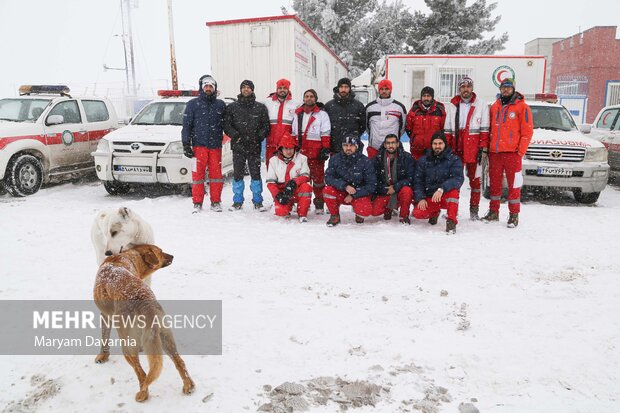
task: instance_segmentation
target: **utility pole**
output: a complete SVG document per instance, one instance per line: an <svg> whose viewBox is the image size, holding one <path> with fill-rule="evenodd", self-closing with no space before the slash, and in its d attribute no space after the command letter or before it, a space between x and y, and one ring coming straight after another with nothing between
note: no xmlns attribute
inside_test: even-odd
<svg viewBox="0 0 620 413"><path fill-rule="evenodd" d="M123 36L127 35L127 40L129 44L129 51L125 44L125 37L124 39L125 57L126 67L128 70L127 74L128 90L132 92L134 97L137 95L137 89L135 67L134 50L132 33L131 14L131 0L120 0L121 2L123 32ZM131 73L131 90L129 87L129 76ZM127 33L125 33L125 18L127 25Z"/></svg>
<svg viewBox="0 0 620 413"><path fill-rule="evenodd" d="M120 0L121 12L121 19L122 31L121 38L123 46L124 54L124 62L125 64L124 69L126 77L126 81L127 93L130 94L129 70L127 54L127 50L125 24L125 14L123 4L124 0ZM104 70L111 69L104 64Z"/></svg>
<svg viewBox="0 0 620 413"><path fill-rule="evenodd" d="M178 86L177 67L175 53L174 32L173 23L172 0L168 0L168 9L169 31L170 55L171 72L172 82L172 90L178 90Z"/></svg>

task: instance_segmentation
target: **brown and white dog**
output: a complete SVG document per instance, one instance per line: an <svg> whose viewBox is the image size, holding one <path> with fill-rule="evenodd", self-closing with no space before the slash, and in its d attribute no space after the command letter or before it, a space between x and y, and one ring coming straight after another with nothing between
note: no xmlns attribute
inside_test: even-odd
<svg viewBox="0 0 620 413"><path fill-rule="evenodd" d="M122 350L125 358L134 370L138 378L140 390L136 395L136 401L142 402L148 399L148 386L159 377L163 363L162 349L170 356L182 378L184 395L192 393L195 386L187 371L185 364L178 353L171 330L162 326L162 318L165 314L151 289L143 280L157 270L172 264L173 256L166 253L156 246L147 244L138 246L107 258L99 268L94 289L94 300L104 319L141 319L143 323L124 323L114 322L102 323L102 345L100 353L94 360L98 363L107 362L109 355L110 325L116 325L119 338L135 344L124 345ZM142 348L147 355L149 366L148 374L144 372L139 360L139 353ZM160 322L153 322L157 317Z"/></svg>

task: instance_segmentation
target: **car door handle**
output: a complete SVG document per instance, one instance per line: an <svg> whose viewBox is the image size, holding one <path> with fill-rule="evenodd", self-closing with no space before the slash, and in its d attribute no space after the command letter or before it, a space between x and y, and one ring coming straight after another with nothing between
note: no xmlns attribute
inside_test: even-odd
<svg viewBox="0 0 620 413"><path fill-rule="evenodd" d="M86 133L89 131L85 130L80 130L77 132L82 133Z"/></svg>

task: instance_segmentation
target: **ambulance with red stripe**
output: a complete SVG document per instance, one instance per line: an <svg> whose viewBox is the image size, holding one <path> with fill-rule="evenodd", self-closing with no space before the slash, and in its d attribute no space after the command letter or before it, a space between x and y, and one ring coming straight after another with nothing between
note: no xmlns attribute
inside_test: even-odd
<svg viewBox="0 0 620 413"><path fill-rule="evenodd" d="M31 195L37 192L43 183L71 179L93 171L93 161L90 154L97 146L101 138L118 127L118 122L114 108L107 99L98 97L72 97L67 86L56 86L34 85L19 87L19 97L0 99L0 186L14 196L19 197Z"/></svg>
<svg viewBox="0 0 620 413"><path fill-rule="evenodd" d="M184 156L181 135L183 116L187 102L199 95L197 90L159 90L158 98L149 103L132 119L128 125L108 135L100 141L96 151L91 154L95 158L96 172L108 193L112 195L126 194L132 187L152 184L181 185L190 190L193 160ZM224 134L222 153L222 173L227 176L232 170L232 154L229 138ZM223 98L227 104L234 100L230 98Z"/></svg>

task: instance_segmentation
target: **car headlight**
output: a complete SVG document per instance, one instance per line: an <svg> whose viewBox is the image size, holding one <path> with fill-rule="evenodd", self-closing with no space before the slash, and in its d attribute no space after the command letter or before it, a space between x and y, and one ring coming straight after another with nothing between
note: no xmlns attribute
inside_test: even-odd
<svg viewBox="0 0 620 413"><path fill-rule="evenodd" d="M602 147L603 148L588 148L586 152L585 161L598 162L607 162L608 158L608 152L606 148Z"/></svg>
<svg viewBox="0 0 620 413"><path fill-rule="evenodd" d="M170 143L167 148L164 152L166 154L178 154L180 155L184 153L183 148L182 142L180 141L176 141Z"/></svg>
<svg viewBox="0 0 620 413"><path fill-rule="evenodd" d="M109 141L103 138L101 139L100 139L96 149L97 152L110 152L110 150Z"/></svg>

